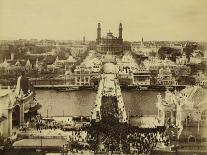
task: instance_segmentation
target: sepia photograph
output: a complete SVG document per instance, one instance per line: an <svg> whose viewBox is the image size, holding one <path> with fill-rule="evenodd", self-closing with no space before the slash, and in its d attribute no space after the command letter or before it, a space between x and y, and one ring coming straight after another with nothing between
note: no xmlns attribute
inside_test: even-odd
<svg viewBox="0 0 207 155"><path fill-rule="evenodd" d="M132 155L207 155L207 0L0 0L0 155Z"/></svg>

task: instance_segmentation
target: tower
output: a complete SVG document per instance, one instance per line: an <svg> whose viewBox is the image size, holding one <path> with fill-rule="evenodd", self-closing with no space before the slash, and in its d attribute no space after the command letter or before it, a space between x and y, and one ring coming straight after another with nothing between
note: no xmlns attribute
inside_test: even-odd
<svg viewBox="0 0 207 155"><path fill-rule="evenodd" d="M14 59L14 53L12 52L10 53L11 61L15 60Z"/></svg>
<svg viewBox="0 0 207 155"><path fill-rule="evenodd" d="M142 36L141 44L140 47L144 47L144 41Z"/></svg>
<svg viewBox="0 0 207 155"><path fill-rule="evenodd" d="M97 34L97 41L96 39L97 43L100 43L101 37L101 25L102 24L98 23Z"/></svg>
<svg viewBox="0 0 207 155"><path fill-rule="evenodd" d="M122 27L122 23L120 23L119 26L119 39L122 39L122 32L123 28Z"/></svg>
<svg viewBox="0 0 207 155"><path fill-rule="evenodd" d="M85 36L83 36L83 43L85 43Z"/></svg>

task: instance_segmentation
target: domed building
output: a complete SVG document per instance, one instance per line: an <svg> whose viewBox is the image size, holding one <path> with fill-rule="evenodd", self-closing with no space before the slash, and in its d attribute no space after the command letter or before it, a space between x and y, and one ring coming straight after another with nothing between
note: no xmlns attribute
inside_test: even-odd
<svg viewBox="0 0 207 155"><path fill-rule="evenodd" d="M108 51L114 52L112 53L114 54L118 54L124 51L125 50L131 50L131 49L130 45L126 45L123 41L122 34L123 27L122 29L122 23L119 24L119 35L120 36L116 37L112 34L114 33L108 32L106 36L102 37L101 36L101 25L102 24L98 23L97 34L96 44L97 44L96 48L99 53L103 53L104 54Z"/></svg>

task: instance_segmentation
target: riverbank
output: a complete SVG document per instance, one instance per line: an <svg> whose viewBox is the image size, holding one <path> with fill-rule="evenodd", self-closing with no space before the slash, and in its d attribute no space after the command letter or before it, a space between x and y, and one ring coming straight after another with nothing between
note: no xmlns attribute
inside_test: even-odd
<svg viewBox="0 0 207 155"><path fill-rule="evenodd" d="M137 90L148 91L146 90L150 91L155 90L155 91L157 90L164 91L168 89L169 90L181 90L187 87L189 85L165 85L167 86L163 85L144 85L140 86L139 84L139 86L135 85L128 85L126 86L122 85L120 86L122 90ZM67 92L67 90L71 90L71 91L79 89L79 90L90 89L96 90L97 88L96 86L86 85L34 85L34 88L39 89L52 89L57 90L61 89L64 90L64 88Z"/></svg>

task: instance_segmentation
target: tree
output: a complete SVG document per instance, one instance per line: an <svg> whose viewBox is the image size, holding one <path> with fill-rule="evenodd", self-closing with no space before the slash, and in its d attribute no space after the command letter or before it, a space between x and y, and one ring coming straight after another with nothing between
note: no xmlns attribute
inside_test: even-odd
<svg viewBox="0 0 207 155"><path fill-rule="evenodd" d="M188 60L189 62L190 58L190 57L194 50L196 50L198 46L196 45L198 44L188 43L184 49L183 47L183 52L185 53Z"/></svg>
<svg viewBox="0 0 207 155"><path fill-rule="evenodd" d="M179 56L181 56L181 51L178 49L173 48L169 47L161 47L158 51L158 56L162 59L168 58L173 61L176 61L176 57Z"/></svg>

